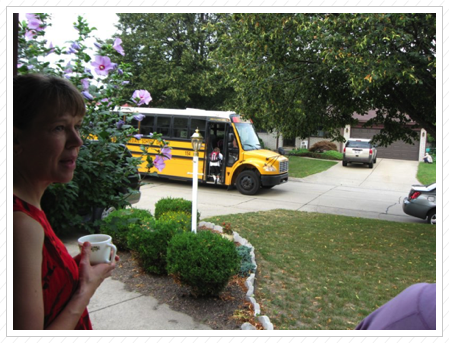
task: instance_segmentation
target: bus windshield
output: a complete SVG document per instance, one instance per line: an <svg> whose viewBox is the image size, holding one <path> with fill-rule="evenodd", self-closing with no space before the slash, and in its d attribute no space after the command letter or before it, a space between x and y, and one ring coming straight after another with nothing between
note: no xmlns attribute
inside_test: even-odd
<svg viewBox="0 0 449 343"><path fill-rule="evenodd" d="M250 123L235 123L235 127L237 128L238 134L239 135L243 150L247 151L250 150L254 150L261 149L260 143L257 135L252 124Z"/></svg>

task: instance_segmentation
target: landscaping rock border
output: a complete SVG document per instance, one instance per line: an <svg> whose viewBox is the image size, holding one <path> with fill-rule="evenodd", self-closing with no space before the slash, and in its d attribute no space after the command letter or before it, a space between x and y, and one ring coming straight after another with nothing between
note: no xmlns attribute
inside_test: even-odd
<svg viewBox="0 0 449 343"><path fill-rule="evenodd" d="M254 315L261 324L265 330L275 330L273 325L268 317L264 315L260 316L260 305L256 301L254 296L255 284L255 271L245 280L245 285L248 290L246 294L246 299L252 303L254 311ZM247 246L250 250L251 261L255 266L255 270L257 270L257 266L255 258L254 248L252 244L248 242L249 241L242 237L235 231L233 233L234 241L242 245ZM203 226L209 229L215 230L222 233L223 231L222 227L213 223L201 221L198 226L201 227ZM256 327L249 323L245 323L241 325L241 330L256 330Z"/></svg>

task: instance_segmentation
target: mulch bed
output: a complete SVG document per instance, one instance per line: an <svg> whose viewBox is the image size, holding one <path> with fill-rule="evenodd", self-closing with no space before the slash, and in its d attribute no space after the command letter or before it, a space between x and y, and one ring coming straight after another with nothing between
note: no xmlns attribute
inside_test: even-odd
<svg viewBox="0 0 449 343"><path fill-rule="evenodd" d="M163 304L167 304L172 310L184 313L190 316L196 321L209 326L215 330L240 330L241 325L248 321L258 329L263 329L260 323L255 320L251 303L245 299L247 290L244 284L246 278L233 277L219 297L207 298L197 298L191 295L188 287L177 284L171 276L162 276L145 273L139 265L138 261L131 252L120 252L120 260L116 268L113 273L112 278L123 282L126 290L153 297Z"/></svg>

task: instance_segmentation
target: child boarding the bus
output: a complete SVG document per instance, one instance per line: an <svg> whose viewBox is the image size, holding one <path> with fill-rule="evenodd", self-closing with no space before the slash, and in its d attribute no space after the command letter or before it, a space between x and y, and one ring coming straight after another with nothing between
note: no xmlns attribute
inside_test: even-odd
<svg viewBox="0 0 449 343"><path fill-rule="evenodd" d="M210 155L210 172L212 175L214 179L214 183L217 184L217 183L221 183L220 178L221 164L223 159L223 155L220 152L220 150L217 146L212 152Z"/></svg>

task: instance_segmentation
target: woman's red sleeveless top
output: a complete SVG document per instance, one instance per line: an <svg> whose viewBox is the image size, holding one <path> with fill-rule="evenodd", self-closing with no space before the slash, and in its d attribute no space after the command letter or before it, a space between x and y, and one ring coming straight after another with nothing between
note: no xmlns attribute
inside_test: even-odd
<svg viewBox="0 0 449 343"><path fill-rule="evenodd" d="M13 210L23 212L41 224L44 230L45 236L42 254L42 281L44 308L44 329L46 329L64 308L75 292L78 286L79 274L78 266L61 241L55 234L43 211L20 199L14 195L14 201ZM75 329L78 330L93 330L86 307Z"/></svg>

